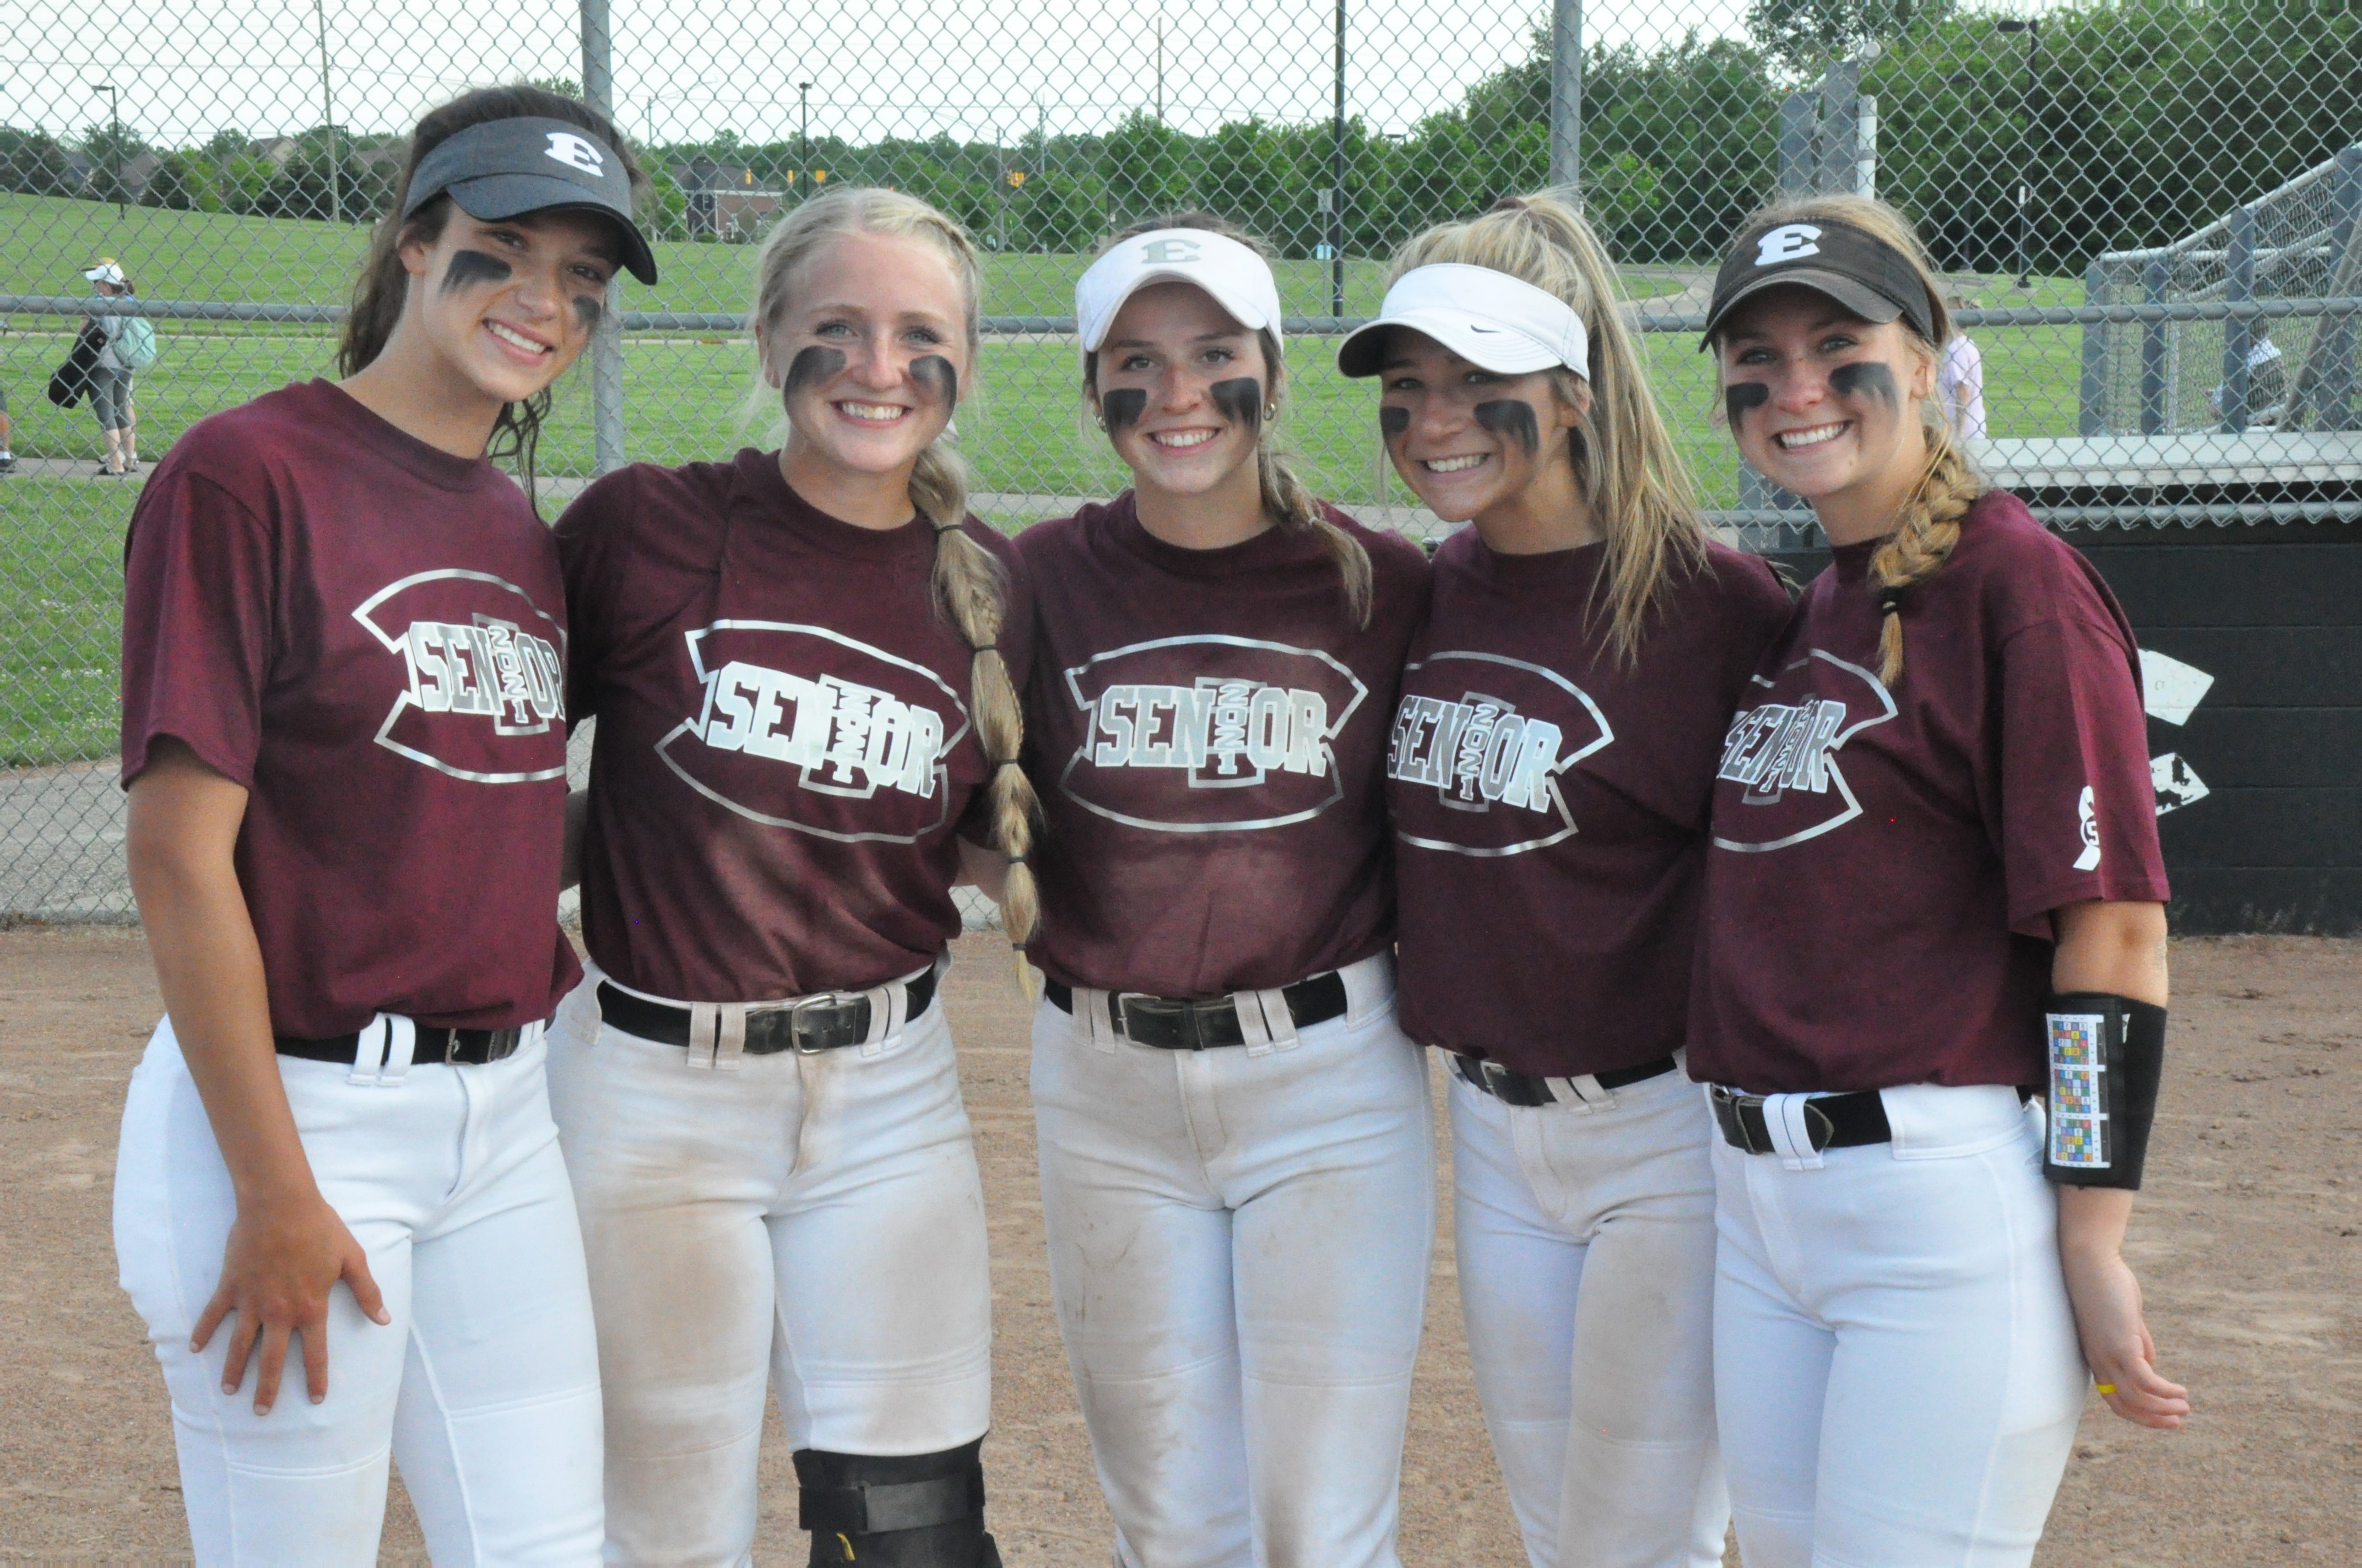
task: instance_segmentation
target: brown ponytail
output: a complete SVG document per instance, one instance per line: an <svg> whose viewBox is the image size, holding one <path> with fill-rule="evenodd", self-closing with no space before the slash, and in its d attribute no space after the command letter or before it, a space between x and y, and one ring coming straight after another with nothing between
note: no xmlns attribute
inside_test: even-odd
<svg viewBox="0 0 2362 1568"><path fill-rule="evenodd" d="M1041 808L1019 761L1023 739L1021 707L1006 663L997 647L1006 615L1007 580L1001 563L964 531L970 484L968 470L947 431L920 453L908 484L912 505L934 531L935 551L931 585L939 606L971 651L969 703L977 739L991 771L987 783L991 843L1008 860L1001 910L1004 930L1020 955L1020 977L1032 990L1023 955L1038 935L1041 906L1029 862ZM940 251L962 289L970 365L980 345L980 266L977 251L963 228L935 207L908 193L871 187L839 187L794 208L769 232L759 256L754 319L762 337L789 306L800 265L840 236L862 232L921 240ZM752 397L774 407L776 395L758 363Z"/></svg>
<svg viewBox="0 0 2362 1568"><path fill-rule="evenodd" d="M1264 419L1258 431L1257 469L1263 508L1276 528L1313 534L1337 566L1349 609L1357 625L1368 625L1373 596L1373 570L1366 550L1353 536L1329 519L1274 439L1271 416ZM1221 217L1199 210L1141 220L1110 238L1100 249L1100 255L1124 240L1166 228L1196 229L1219 234L1265 255L1263 245L1252 236ZM1267 395L1271 414L1275 416L1283 399L1286 372L1282 345L1276 330L1267 326L1256 334L1271 373ZM1084 356L1083 384L1087 400L1096 389L1097 353Z"/></svg>
<svg viewBox="0 0 2362 1568"><path fill-rule="evenodd" d="M399 211L419 161L448 138L480 124L523 117L553 118L583 127L613 149L624 162L635 201L649 183L635 154L608 117L579 101L525 83L471 90L429 112L416 126L387 213L376 223L353 292L337 361L340 376L354 376L378 358L390 339L405 308L410 279L399 254L402 245L414 241L430 245L439 238L451 211L447 195L430 200L405 220ZM488 456L517 458L529 495L535 487L538 436L553 401L547 387L526 402L505 404L495 422Z"/></svg>
<svg viewBox="0 0 2362 1568"><path fill-rule="evenodd" d="M1899 682L1904 668L1903 613L1909 601L1909 590L1942 569L1957 543L1962 520L1986 486L1934 399L1919 400L1926 457L1919 480L1899 511L1896 528L1872 554L1869 567L1882 609L1879 679L1890 686ZM1953 332L1946 293L1912 224L1897 209L1874 198L1836 193L1772 204L1751 215L1738 231L1747 235L1766 225L1821 221L1844 224L1871 235L1908 259L1927 296L1933 338L1921 337L1907 317L1898 318L1915 353L1932 365Z"/></svg>

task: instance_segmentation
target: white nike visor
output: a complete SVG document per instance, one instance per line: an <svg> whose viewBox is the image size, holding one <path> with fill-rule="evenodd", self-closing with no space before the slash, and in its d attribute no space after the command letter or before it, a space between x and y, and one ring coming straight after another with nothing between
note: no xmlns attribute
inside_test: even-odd
<svg viewBox="0 0 2362 1568"><path fill-rule="evenodd" d="M1120 241L1087 270L1076 287L1076 312L1083 349L1096 353L1125 301L1142 288L1159 282L1178 282L1197 285L1246 330L1281 332L1282 312L1274 275L1265 260L1249 246L1210 231L1189 228L1154 230Z"/></svg>
<svg viewBox="0 0 2362 1568"><path fill-rule="evenodd" d="M1576 312L1553 294L1505 272L1462 263L1440 263L1413 269L1396 281L1385 297L1379 315L1347 337L1338 349L1338 369L1346 377L1367 377L1380 373L1388 327L1418 331L1472 363L1500 375L1524 374L1562 366L1587 378L1587 331Z"/></svg>

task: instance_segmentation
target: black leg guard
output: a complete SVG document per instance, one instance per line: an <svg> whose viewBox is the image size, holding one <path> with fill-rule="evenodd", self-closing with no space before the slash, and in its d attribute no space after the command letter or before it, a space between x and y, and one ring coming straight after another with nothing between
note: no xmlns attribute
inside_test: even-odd
<svg viewBox="0 0 2362 1568"><path fill-rule="evenodd" d="M877 1568L1002 1568L996 1544L984 1528L985 1496L978 1440L958 1448L927 1455L895 1457L859 1456L807 1449L792 1455L800 1487L800 1527L811 1533L811 1568L841 1568L844 1564L874 1565Z"/></svg>

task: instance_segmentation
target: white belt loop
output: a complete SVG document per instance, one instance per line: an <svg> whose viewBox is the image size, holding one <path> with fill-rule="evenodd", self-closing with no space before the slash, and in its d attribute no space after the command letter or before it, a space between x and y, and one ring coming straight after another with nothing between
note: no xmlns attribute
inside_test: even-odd
<svg viewBox="0 0 2362 1568"><path fill-rule="evenodd" d="M1249 1057L1259 1056L1296 1048L1301 1040L1283 988L1231 992L1231 1000L1236 1012Z"/></svg>
<svg viewBox="0 0 2362 1568"><path fill-rule="evenodd" d="M1337 971L1346 988L1347 1005L1345 1021L1350 1029L1357 1027L1373 1014L1392 1004L1396 990L1395 958L1391 949L1385 949Z"/></svg>
<svg viewBox="0 0 2362 1568"><path fill-rule="evenodd" d="M908 987L900 981L889 981L885 985L862 993L869 1002L871 1015L869 1031L858 1048L864 1059L874 1057L883 1051L887 1043L900 1033L904 1026L908 1002Z"/></svg>
<svg viewBox="0 0 2362 1568"><path fill-rule="evenodd" d="M1560 1102L1573 1105L1585 1113L1595 1110L1610 1109L1617 1103L1614 1091L1601 1085L1595 1075L1585 1074L1561 1077L1551 1077L1546 1080L1555 1092L1564 1086Z"/></svg>
<svg viewBox="0 0 2362 1568"><path fill-rule="evenodd" d="M1120 1037L1112 1021L1111 1007L1117 999L1112 992L1078 986L1072 990L1071 999L1076 1009L1076 1018L1083 1026L1086 1037L1102 1054L1114 1054Z"/></svg>
<svg viewBox="0 0 2362 1568"><path fill-rule="evenodd" d="M686 1065L692 1068L734 1070L743 1066L746 1010L745 1003L689 1005L690 1037L686 1054Z"/></svg>
<svg viewBox="0 0 2362 1568"><path fill-rule="evenodd" d="M380 1012L357 1032L356 1057L348 1077L348 1084L364 1087L398 1088L404 1082L415 1050L416 1024L408 1017Z"/></svg>
<svg viewBox="0 0 2362 1568"><path fill-rule="evenodd" d="M1775 1153L1779 1154L1786 1169L1794 1171L1824 1169L1826 1162L1821 1152L1813 1146L1805 1109L1814 1095L1799 1092L1766 1096L1762 1108L1765 1125Z"/></svg>

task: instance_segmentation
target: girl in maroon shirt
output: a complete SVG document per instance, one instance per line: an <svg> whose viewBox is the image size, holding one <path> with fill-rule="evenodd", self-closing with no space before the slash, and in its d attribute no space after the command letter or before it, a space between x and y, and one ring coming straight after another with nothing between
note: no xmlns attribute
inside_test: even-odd
<svg viewBox="0 0 2362 1568"><path fill-rule="evenodd" d="M601 1543L598 1365L580 1237L547 1100L542 1022L579 973L557 921L565 790L564 608L555 550L526 494L486 457L503 439L527 469L551 385L589 343L619 267L654 282L654 262L629 215L639 172L608 119L568 98L518 85L471 93L429 114L413 132L399 207L377 226L338 357L344 381L292 386L200 423L173 446L141 495L127 548L123 724L131 875L168 1010L131 1084L116 1178L116 1234L123 1277L165 1367L197 1561L374 1563L392 1452L437 1560L581 1563ZM308 1400L273 1408L291 1338L300 1338Z"/></svg>
<svg viewBox="0 0 2362 1568"><path fill-rule="evenodd" d="M1033 1070L1047 1239L1060 1323L1125 1564L1394 1565L1396 1492L1432 1230L1433 1154L1422 1058L1395 1023L1382 755L1401 657L1426 601L1426 561L1407 541L1372 533L1311 499L1271 446L1268 428L1285 392L1278 294L1267 262L1219 221L1196 215L1148 225L1115 239L1077 286L1087 399L1135 480L1116 502L1030 529L1017 541L1039 601L1029 761L1048 815L1042 869L1045 999L1035 1018Z"/></svg>
<svg viewBox="0 0 2362 1568"><path fill-rule="evenodd" d="M1418 237L1401 251L1381 315L1340 347L1342 372L1381 378L1380 425L1397 472L1444 522L1472 522L1437 551L1431 613L1407 665L1386 767L1396 848L1402 1020L1411 1037L1450 1052L1458 1275L1476 1386L1531 1562L1540 1568L1596 1563L1718 1564L1728 1516L1714 1441L1711 1338L1715 1239L1709 1119L1679 1065L1713 766L1746 679L1790 606L1766 563L1708 542L1618 302L1612 262L1583 218L1557 199L1532 195Z"/></svg>
<svg viewBox="0 0 2362 1568"><path fill-rule="evenodd" d="M2132 634L2098 574L2007 494L1984 491L1931 395L1949 318L1915 236L1891 207L1830 196L1770 209L1745 225L1717 278L1707 326L1733 436L1747 462L1812 504L1836 555L1756 672L1716 766L1700 978L1691 1014L1690 1072L1711 1086L1720 1239L1715 1325L1718 1419L1743 1554L1754 1564L2027 1562L2061 1474L2092 1373L2118 1415L2157 1428L2180 1425L2189 1402L2156 1368L2136 1285L2120 1255L2154 1100L2167 995L2162 874Z"/></svg>
<svg viewBox="0 0 2362 1568"><path fill-rule="evenodd" d="M639 464L602 480L568 508L557 531L576 629L569 675L576 715L598 719L581 864L589 973L553 1028L552 1094L581 1209L606 1386L609 1554L625 1561L744 1562L753 1547L767 1370L790 1443L814 1560L980 1568L999 1561L984 1527L980 1445L989 1420L990 1286L979 1178L938 982L961 917L949 893L966 856L999 894L1021 949L1033 925L1028 872L977 846L1025 854L1032 797L1016 760L1029 604L1006 539L966 513L966 471L946 438L955 405L976 373L979 323L977 255L960 227L922 200L881 189L844 188L795 208L764 245L754 318L764 399L786 414L784 447L671 469Z"/></svg>

